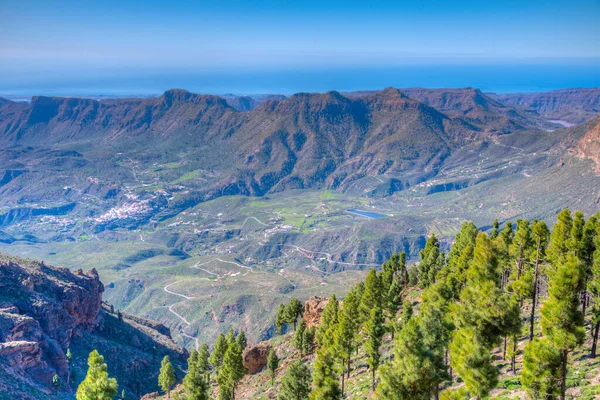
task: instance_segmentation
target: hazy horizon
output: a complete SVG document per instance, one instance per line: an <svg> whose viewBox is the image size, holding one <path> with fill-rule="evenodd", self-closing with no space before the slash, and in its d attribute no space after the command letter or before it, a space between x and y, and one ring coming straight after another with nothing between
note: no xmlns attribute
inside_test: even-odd
<svg viewBox="0 0 600 400"><path fill-rule="evenodd" d="M196 2L185 1L167 5L158 1L77 1L5 0L0 7L0 94L27 95L157 94L174 87L205 93L279 93L344 91L398 87L476 87L497 93L542 91L572 87L600 87L600 26L597 22L600 3L593 0L550 0L540 4L511 0L495 4L490 2L433 0L415 3L384 1L364 7L361 2L336 0L295 2L262 1Z"/></svg>
<svg viewBox="0 0 600 400"><path fill-rule="evenodd" d="M102 74L94 76L93 83L89 79L79 80L72 77L58 81L42 81L28 85L10 85L0 77L0 96L25 98L38 95L55 96L102 96L111 97L134 96L155 96L174 88L184 89L195 93L248 95L267 94L278 94L289 95L300 92L311 92L377 90L387 87L406 88L413 87L436 88L455 88L474 87L486 92L500 93L539 92L569 88L591 88L600 87L600 63L588 62L575 64L497 65L469 65L401 66L392 68L304 70L296 71L226 71L219 73L186 72L178 74L158 73L147 76L138 74L108 75Z"/></svg>

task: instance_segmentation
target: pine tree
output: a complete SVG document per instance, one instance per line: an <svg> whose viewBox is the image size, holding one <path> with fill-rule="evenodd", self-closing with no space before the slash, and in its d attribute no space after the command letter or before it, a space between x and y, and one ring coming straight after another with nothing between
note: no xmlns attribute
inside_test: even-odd
<svg viewBox="0 0 600 400"><path fill-rule="evenodd" d="M242 350L242 351L246 349L247 345L247 341L246 336L244 330L240 331L236 338L236 341Z"/></svg>
<svg viewBox="0 0 600 400"><path fill-rule="evenodd" d="M116 394L118 390L118 387L116 379L108 377L107 366L104 362L104 357L94 350L90 354L88 360L88 371L86 377L79 386L76 393L76 400L111 400Z"/></svg>
<svg viewBox="0 0 600 400"><path fill-rule="evenodd" d="M309 397L311 382L311 376L309 368L299 360L296 360L289 365L284 376L283 377L281 383L281 389L279 393L279 400L305 400Z"/></svg>
<svg viewBox="0 0 600 400"><path fill-rule="evenodd" d="M560 377L561 389L561 399L565 400L568 353L583 343L585 333L583 326L583 315L579 307L579 294L583 287L584 270L580 262L572 253L563 258L559 257L555 258L554 272L549 281L549 297L544 304L541 310L542 318L541 317L542 332L552 346L560 351L561 357L561 373Z"/></svg>
<svg viewBox="0 0 600 400"><path fill-rule="evenodd" d="M276 316L275 325L276 323L276 330L278 333L282 333L286 323L286 312L285 314L286 309L284 305L280 303L278 309Z"/></svg>
<svg viewBox="0 0 600 400"><path fill-rule="evenodd" d="M406 254L404 251L400 253L400 256L398 268L400 277L400 282L402 286L403 289L407 289L409 281L409 276L406 261Z"/></svg>
<svg viewBox="0 0 600 400"><path fill-rule="evenodd" d="M334 293L325 307L321 316L321 320L317 330L316 341L321 348L324 344L324 340L328 331L338 323L339 303Z"/></svg>
<svg viewBox="0 0 600 400"><path fill-rule="evenodd" d="M523 370L521 376L521 382L530 398L538 400L550 400L558 398L560 391L561 353L545 339L536 339L528 343L525 348L523 359Z"/></svg>
<svg viewBox="0 0 600 400"><path fill-rule="evenodd" d="M428 239L425 247L420 253L420 261L418 267L419 284L421 288L425 288L435 281L435 276L437 272L441 267L439 258L440 255L439 242L434 233Z"/></svg>
<svg viewBox="0 0 600 400"><path fill-rule="evenodd" d="M397 313L402 303L402 287L397 281L393 281L388 291L386 296L385 309L385 313L387 317L390 321L394 321Z"/></svg>
<svg viewBox="0 0 600 400"><path fill-rule="evenodd" d="M336 365L335 357L331 349L325 348L321 348L317 354L317 358L314 365L313 380L314 389L309 396L310 400L340 400L342 397L342 392L339 385L339 372Z"/></svg>
<svg viewBox="0 0 600 400"><path fill-rule="evenodd" d="M511 297L511 301L518 303L518 307L520 311L524 299L530 297L531 291L532 275L527 263L532 249L532 239L529 221L525 220L518 220L516 231L508 248L508 275L505 279L505 290ZM521 319L519 318L510 337L510 343L511 347L507 349L509 343L507 335L505 336L504 353L509 355L511 362L511 368L514 376L516 373L516 361L518 341L517 335L521 332Z"/></svg>
<svg viewBox="0 0 600 400"><path fill-rule="evenodd" d="M267 362L267 366L271 374L271 383L273 386L276 373L276 371L279 365L279 359L274 348L271 348L271 349L268 355Z"/></svg>
<svg viewBox="0 0 600 400"><path fill-rule="evenodd" d="M518 220L516 232L511 244L509 247L509 254L513 261L514 259L513 278L512 276L513 281L519 281L523 275L527 272L527 262L533 249L533 239L532 234L528 220ZM528 294L528 290L522 289L519 291L524 295Z"/></svg>
<svg viewBox="0 0 600 400"><path fill-rule="evenodd" d="M381 281L383 293L387 293L392 283L396 278L397 273L399 269L400 256L397 254L393 254L388 261L382 264Z"/></svg>
<svg viewBox="0 0 600 400"><path fill-rule="evenodd" d="M598 221L596 216L591 216L586 222L583 228L581 238L576 249L576 254L584 268L584 284L582 296L582 312L585 316L589 298L588 285L589 280L592 279L592 272L594 260L594 255L596 248L597 227Z"/></svg>
<svg viewBox="0 0 600 400"><path fill-rule="evenodd" d="M224 355L228 347L227 341L224 335L220 333L216 340L214 348L209 360L211 365L218 371L218 370L222 363Z"/></svg>
<svg viewBox="0 0 600 400"><path fill-rule="evenodd" d="M307 328L304 320L301 320L298 327L295 332L294 341L294 345L299 352L300 352L301 356L303 356L304 342L303 344L304 339L304 335Z"/></svg>
<svg viewBox="0 0 600 400"><path fill-rule="evenodd" d="M491 352L491 346L486 343L480 336L475 327L469 326L455 331L451 345L452 363L454 368L465 383L470 393L478 399L486 396L493 387L495 387L498 381L498 371L493 364L493 358Z"/></svg>
<svg viewBox="0 0 600 400"><path fill-rule="evenodd" d="M239 382L246 373L246 369L243 365L243 361L242 352L240 347L235 341L229 345L224 356L222 365L217 376L217 382L219 386L219 397L223 399L230 399L235 400L235 390Z"/></svg>
<svg viewBox="0 0 600 400"><path fill-rule="evenodd" d="M499 234L499 223L498 219L495 219L492 224L492 227L493 229L490 235L490 239L495 239Z"/></svg>
<svg viewBox="0 0 600 400"><path fill-rule="evenodd" d="M388 361L382 366L380 374L381 380L374 394L374 398L381 400L429 400L431 396L437 381L437 369L429 351L423 342L423 337L416 318L411 318L404 326L398 335L394 351L393 361Z"/></svg>
<svg viewBox="0 0 600 400"><path fill-rule="evenodd" d="M344 393L345 378L350 376L351 356L356 347L356 338L358 330L359 308L359 301L355 288L348 293L344 300L342 308L339 314L339 321L335 333L335 354L340 357L340 361L341 365L346 365L347 370L346 375L342 372L342 382L341 386L342 394Z"/></svg>
<svg viewBox="0 0 600 400"><path fill-rule="evenodd" d="M167 393L167 397L170 398L170 394L171 388L176 382L175 372L173 368L168 355L165 355L162 361L159 375L158 380L159 385L163 391Z"/></svg>
<svg viewBox="0 0 600 400"><path fill-rule="evenodd" d="M467 285L461 292L459 302L453 305L453 318L457 328L454 333L451 348L451 360L453 367L464 381L468 390L477 397L485 397L497 382L498 371L492 363L491 351L503 335L517 331L520 321L520 310L518 304L510 299L508 295L501 290L502 271L498 264L498 250L484 232L477 236L475 250L467 272Z"/></svg>
<svg viewBox="0 0 600 400"><path fill-rule="evenodd" d="M209 382L205 379L204 374L205 371L200 369L199 364L199 354L193 349L188 360L188 371L183 380L183 387L185 394L185 400L208 400L209 398L208 392L209 388Z"/></svg>
<svg viewBox="0 0 600 400"><path fill-rule="evenodd" d="M371 269L365 280L365 289L361 299L360 300L359 313L361 322L368 320L371 310L375 307L381 307L383 302L383 297L381 281L375 269Z"/></svg>
<svg viewBox="0 0 600 400"><path fill-rule="evenodd" d="M554 266L561 262L564 262L568 253L572 227L573 223L571 213L569 209L564 209L558 214L556 223L551 234L547 249L547 258L552 264Z"/></svg>
<svg viewBox="0 0 600 400"><path fill-rule="evenodd" d="M531 293L532 303L530 317L530 324L529 341L533 340L534 334L535 313L539 295L538 283L541 275L541 266L545 259L545 250L550 233L546 225L542 220L533 224L532 232L535 249L532 256L534 264L534 272L532 284L532 295Z"/></svg>
<svg viewBox="0 0 600 400"><path fill-rule="evenodd" d="M204 342L200 347L198 354L198 360L197 362L198 370L203 373L209 372L208 371L210 367L209 362L210 355L208 345Z"/></svg>
<svg viewBox="0 0 600 400"><path fill-rule="evenodd" d="M372 373L372 389L375 390L376 384L376 373L381 361L381 356L379 351L381 346L384 333L385 332L384 325L385 320L381 308L375 307L371 312L370 318L366 325L365 329L367 338L365 344L366 348L367 362Z"/></svg>
<svg viewBox="0 0 600 400"><path fill-rule="evenodd" d="M595 249L588 286L590 295L593 299L592 308L592 338L591 357L595 359L596 355L598 337L600 329L600 213L597 217L593 217L596 221L596 225L595 229L596 231L594 242L595 240Z"/></svg>
<svg viewBox="0 0 600 400"><path fill-rule="evenodd" d="M401 330L412 318L414 313L413 308L412 302L408 301L410 300L405 300L404 302L400 319L399 330Z"/></svg>
<svg viewBox="0 0 600 400"><path fill-rule="evenodd" d="M410 287L414 287L418 285L419 281L418 268L414 266L408 270L408 286Z"/></svg>
<svg viewBox="0 0 600 400"><path fill-rule="evenodd" d="M232 343L236 341L236 337L235 332L232 327L230 329L226 335L225 334L225 339L228 347L231 343Z"/></svg>
<svg viewBox="0 0 600 400"><path fill-rule="evenodd" d="M305 355L309 355L313 353L314 352L315 340L315 336L316 332L314 327L311 327L306 329L305 328L303 340L302 346L303 345L302 353Z"/></svg>
<svg viewBox="0 0 600 400"><path fill-rule="evenodd" d="M461 227L461 229L456 236L454 245L452 247L448 255L447 263L450 270L455 273L459 272L460 269L458 264L463 264L465 256L465 250L470 249L467 253L471 253L475 247L476 239L478 232L477 227L471 222L466 222ZM461 256L463 261L459 263ZM470 256L466 261L470 262ZM466 272L466 266L462 269Z"/></svg>
<svg viewBox="0 0 600 400"><path fill-rule="evenodd" d="M438 386L445 380L451 378L448 372L448 349L454 327L453 321L450 311L450 305L449 301L452 295L452 289L448 287L444 280L440 280L426 289L422 294L422 300L417 318L417 322L422 336L423 346L428 349L429 355L431 362L431 380L434 387L434 391L437 399Z"/></svg>
<svg viewBox="0 0 600 400"><path fill-rule="evenodd" d="M297 325L297 321L301 314L303 310L303 306L301 302L296 298L292 298L285 308L285 312L286 322L293 324L295 330Z"/></svg>

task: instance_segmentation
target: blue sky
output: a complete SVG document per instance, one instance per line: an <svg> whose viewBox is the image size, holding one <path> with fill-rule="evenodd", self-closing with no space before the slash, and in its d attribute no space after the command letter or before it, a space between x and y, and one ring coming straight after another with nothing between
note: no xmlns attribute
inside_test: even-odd
<svg viewBox="0 0 600 400"><path fill-rule="evenodd" d="M47 90L66 85L79 90L99 90L136 89L127 81L146 78L146 82L137 84L139 90L159 90L150 83L159 77L163 85L186 83L185 76L250 75L278 73L344 70L362 70L459 65L587 65L600 65L600 0L472 1L423 0L419 1L266 1L254 0L202 1L99 1L1 0L0 9L0 91ZM239 84L230 86L231 92L242 88Z"/></svg>

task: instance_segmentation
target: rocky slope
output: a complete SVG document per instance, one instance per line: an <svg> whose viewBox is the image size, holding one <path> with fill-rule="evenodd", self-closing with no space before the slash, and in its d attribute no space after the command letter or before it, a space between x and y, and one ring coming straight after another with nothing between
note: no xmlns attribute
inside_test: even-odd
<svg viewBox="0 0 600 400"><path fill-rule="evenodd" d="M91 350L97 349L104 355L109 365L109 372L118 377L120 390L124 390L134 396L139 391L148 391L157 385L152 379L157 375L158 361L152 359L169 353L179 369L185 360L186 352L173 343L166 328L160 328L140 319L131 319L111 313L109 308L102 308L102 295L104 288L95 270L70 272L67 268L49 266L41 262L7 256L0 254L0 374L0 392L19 399L66 398L75 397L73 391L84 377L87 369L87 356ZM56 374L62 383L59 389L53 387L53 378ZM71 349L73 355L70 366L66 355L67 349Z"/></svg>
<svg viewBox="0 0 600 400"><path fill-rule="evenodd" d="M596 171L600 174L600 119L596 119L588 124L589 129L587 130L585 134L579 141L577 145L577 155L582 158L586 158L592 160L596 165Z"/></svg>

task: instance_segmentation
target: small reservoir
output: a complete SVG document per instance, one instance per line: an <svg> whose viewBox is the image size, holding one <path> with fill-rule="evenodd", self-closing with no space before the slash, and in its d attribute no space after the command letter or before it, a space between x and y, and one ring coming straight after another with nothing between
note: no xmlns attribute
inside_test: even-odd
<svg viewBox="0 0 600 400"><path fill-rule="evenodd" d="M354 209L350 209L346 211L348 212L348 213L365 217L372 219L377 219L382 218L387 216L388 215L366 211Z"/></svg>

